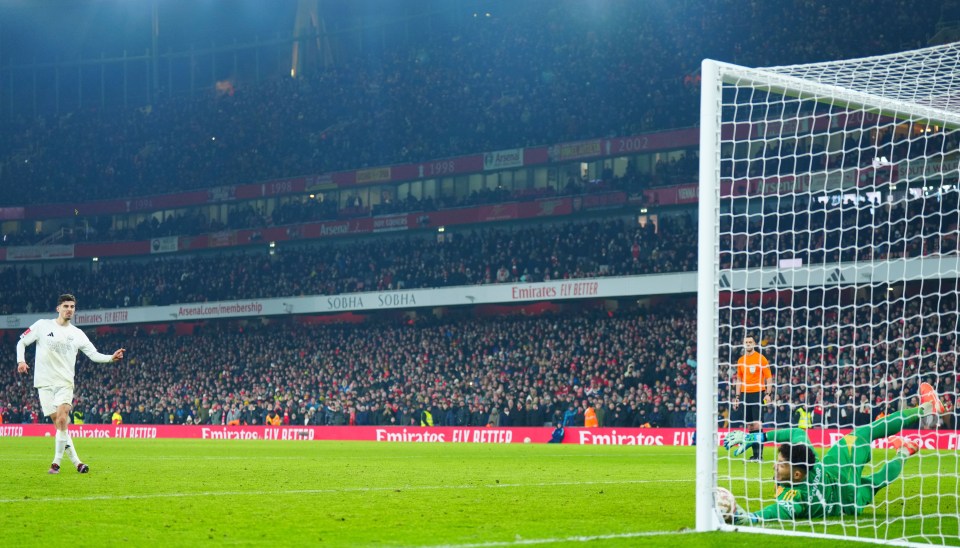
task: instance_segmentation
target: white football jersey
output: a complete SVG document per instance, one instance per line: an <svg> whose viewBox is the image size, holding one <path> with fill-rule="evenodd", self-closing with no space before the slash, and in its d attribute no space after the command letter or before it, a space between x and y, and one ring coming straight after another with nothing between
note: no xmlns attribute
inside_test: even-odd
<svg viewBox="0 0 960 548"><path fill-rule="evenodd" d="M93 361L101 363L112 362L112 355L99 353L84 332L72 324L60 325L53 319L42 319L37 321L22 334L17 345L17 362L25 362L26 345L37 343L34 370L34 387L73 387L77 354L81 350Z"/></svg>

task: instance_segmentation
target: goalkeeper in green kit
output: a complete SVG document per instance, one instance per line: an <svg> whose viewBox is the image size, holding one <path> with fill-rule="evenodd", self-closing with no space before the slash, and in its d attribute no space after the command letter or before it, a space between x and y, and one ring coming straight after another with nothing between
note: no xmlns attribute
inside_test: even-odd
<svg viewBox="0 0 960 548"><path fill-rule="evenodd" d="M895 435L903 429L918 423L922 417L943 414L944 407L933 387L927 383L922 383L919 390L920 406L894 413L854 430L829 448L822 460L818 460L804 429L786 429L748 434L742 431L732 431L726 435L723 443L725 448L740 456L751 443L779 442L775 467L775 480L777 484L776 502L758 512L748 513L737 507L736 512L726 519L737 525L757 524L766 521L820 518L825 516L858 515L872 502L875 494L900 476L905 459L917 453L920 448L919 443ZM890 437L890 445L897 450L897 456L872 475L862 476L863 467L870 462L872 452L871 441Z"/></svg>

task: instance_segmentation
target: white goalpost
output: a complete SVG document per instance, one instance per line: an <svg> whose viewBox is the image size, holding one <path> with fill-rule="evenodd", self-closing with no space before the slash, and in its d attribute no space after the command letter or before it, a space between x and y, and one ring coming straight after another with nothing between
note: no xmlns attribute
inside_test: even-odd
<svg viewBox="0 0 960 548"><path fill-rule="evenodd" d="M958 379L957 348L960 318L960 43L876 57L794 66L747 68L705 59L702 68L699 215L696 528L821 537L915 546L960 544L960 465L955 405ZM792 444L810 443L821 465L800 483L798 501L810 488L811 509L790 499L798 486L773 480L778 445L790 435ZM753 337L770 366L773 385L751 408L737 391L737 362L744 353L744 337ZM753 433L746 420L754 412L767 440L759 462L723 448L723 437L735 429ZM718 487L731 491L741 509L751 514L779 504L780 516L726 523L714 503ZM921 385L935 388L947 410L938 414L921 405Z"/></svg>

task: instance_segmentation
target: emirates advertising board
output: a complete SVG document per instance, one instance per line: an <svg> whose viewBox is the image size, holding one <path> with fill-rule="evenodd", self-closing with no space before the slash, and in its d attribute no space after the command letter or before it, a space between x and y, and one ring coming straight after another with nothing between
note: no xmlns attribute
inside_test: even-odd
<svg viewBox="0 0 960 548"><path fill-rule="evenodd" d="M261 426L179 425L73 425L71 429L71 436L80 438L246 440L319 441L363 441L383 443L474 443L497 444L524 443L547 443L555 430L548 427L431 427L343 426ZM570 427L565 429L563 443L581 445L668 446L691 446L695 444L694 428L580 428ZM938 450L956 450L960 441L960 430L906 430L901 435L920 442L923 449ZM54 435L54 425L38 424L2 424L0 428L0 437L49 437ZM806 432L812 444L817 447L828 447L849 434L851 430L811 429ZM872 442L875 449L889 448L886 438ZM719 444L722 444L724 432L720 432Z"/></svg>

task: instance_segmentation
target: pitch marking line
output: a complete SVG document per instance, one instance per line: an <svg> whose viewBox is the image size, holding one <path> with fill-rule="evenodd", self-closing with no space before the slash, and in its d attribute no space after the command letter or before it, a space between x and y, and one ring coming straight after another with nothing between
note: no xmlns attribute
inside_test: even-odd
<svg viewBox="0 0 960 548"><path fill-rule="evenodd" d="M0 499L0 504L43 502L71 502L113 500L135 500L165 498L177 498L223 496L249 496L352 493L372 492L401 491L475 489L528 488L537 487L576 486L637 484L668 483L692 483L695 479L685 479L681 480L631 480L609 481L564 482L466 485L432 486L368 487L352 487L337 489L324 489L240 491L215 491L184 493L162 493L131 495L98 495L71 497L48 497L7 499Z"/></svg>
<svg viewBox="0 0 960 548"><path fill-rule="evenodd" d="M162 455L146 456L112 456L106 461L127 461L131 460L142 461L162 461L171 460L175 461L196 460L296 460L300 461L309 460L310 457L277 455L249 456L168 456ZM557 458L561 459L570 458L594 457L599 458L623 458L635 456L627 454L538 454L536 458ZM388 456L377 457L377 460L399 460L422 459L421 455L392 455ZM326 461L333 459L354 460L356 456L350 455L340 456L336 455L318 454L314 459L322 459ZM0 456L0 461L22 462L24 457L12 456ZM657 456L684 456L693 457L693 453L658 453ZM514 458L513 456L485 455L481 459ZM459 455L451 454L449 458L461 459Z"/></svg>
<svg viewBox="0 0 960 548"><path fill-rule="evenodd" d="M575 536L559 538L525 539L518 539L514 541L496 541L480 543L439 545L432 546L429 548L489 548L505 546L516 546L546 544L577 542L589 542L616 539L623 539L670 535L675 535L696 533L696 531L686 529L676 531L652 531L602 535L588 536Z"/></svg>

